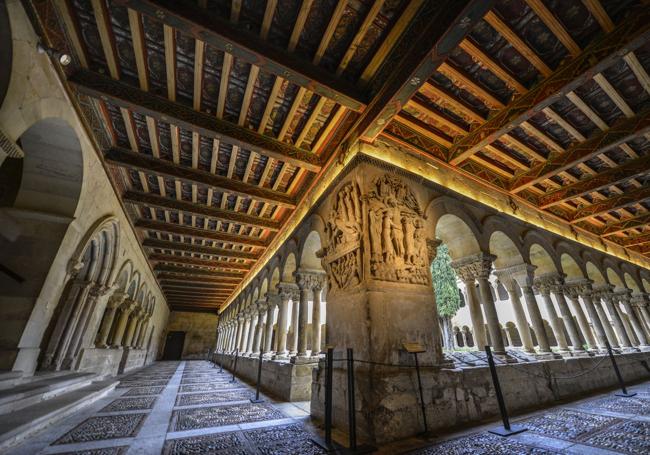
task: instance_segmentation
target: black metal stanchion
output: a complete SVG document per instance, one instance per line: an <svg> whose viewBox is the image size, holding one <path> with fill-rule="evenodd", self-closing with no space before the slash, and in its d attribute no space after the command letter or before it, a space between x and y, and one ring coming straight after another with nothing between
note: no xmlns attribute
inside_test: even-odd
<svg viewBox="0 0 650 455"><path fill-rule="evenodd" d="M621 374L619 370L611 347L608 341L606 341L606 345L610 359L612 363L613 368L618 380L622 393L615 393L615 396L624 397L632 397L638 394L634 392L630 393L627 390Z"/></svg>
<svg viewBox="0 0 650 455"><path fill-rule="evenodd" d="M518 425L510 425L509 419L504 399L502 393L494 361L491 350L489 346L485 346L485 349L494 387L503 424L502 426L489 430L490 433L505 437L520 433L526 431L527 429Z"/></svg>
<svg viewBox="0 0 650 455"><path fill-rule="evenodd" d="M332 397L333 375L333 348L328 348L326 356L326 371L325 394L325 442L328 448L331 446L332 440L331 434L332 426Z"/></svg>
<svg viewBox="0 0 650 455"><path fill-rule="evenodd" d="M424 400L422 384L418 358L418 352L413 353L414 357L419 391L424 427L424 433L428 433L428 427L426 413L426 409Z"/></svg>
<svg viewBox="0 0 650 455"><path fill-rule="evenodd" d="M235 356L233 362L232 378L230 382L233 383L236 381L235 377L237 365L238 355L238 349L236 349L235 352Z"/></svg>
<svg viewBox="0 0 650 455"><path fill-rule="evenodd" d="M264 350L260 349L258 364L257 378L255 398L251 398L251 403L259 403L264 402L264 399L260 399L260 383L261 381L262 367L263 351Z"/></svg>
<svg viewBox="0 0 650 455"><path fill-rule="evenodd" d="M349 447L351 451L357 451L356 430L355 396L354 370L353 348L347 348L348 397L348 411L349 433Z"/></svg>

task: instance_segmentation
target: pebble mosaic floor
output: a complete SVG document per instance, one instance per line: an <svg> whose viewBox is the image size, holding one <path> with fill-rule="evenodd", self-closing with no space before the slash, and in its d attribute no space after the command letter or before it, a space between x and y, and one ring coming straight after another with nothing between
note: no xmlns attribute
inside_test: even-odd
<svg viewBox="0 0 650 455"><path fill-rule="evenodd" d="M80 412L32 436L27 442L10 450L11 455L44 454L109 455L159 454L170 455L201 454L232 455L319 454L325 453L314 441L306 403L280 403L265 397L264 403L251 403L253 388L239 381L231 382L231 375L204 361L161 362L123 377L118 388ZM620 454L643 455L650 454L650 382L629 388L638 394L632 398L621 398L609 393L516 418L511 421L526 427L528 431L509 438L497 437L486 430L494 424L435 439L414 438L379 448L380 454L453 454L457 455L508 454L588 454L605 455Z"/></svg>
<svg viewBox="0 0 650 455"><path fill-rule="evenodd" d="M232 376L225 371L221 373L206 361L185 361L181 362L159 362L149 367L124 376L117 388L104 398L78 413L30 437L27 442L10 450L11 454L129 455L140 454L208 454L225 455L318 454L325 453L312 440L313 434L307 430L308 408L306 403L295 404L275 402L264 396L264 403L250 403L254 393L251 387L237 380L231 383Z"/></svg>

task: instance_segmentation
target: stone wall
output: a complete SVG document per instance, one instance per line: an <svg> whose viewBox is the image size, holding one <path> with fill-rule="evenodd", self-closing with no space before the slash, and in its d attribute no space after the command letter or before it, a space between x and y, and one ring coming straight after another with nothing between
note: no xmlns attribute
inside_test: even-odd
<svg viewBox="0 0 650 455"><path fill-rule="evenodd" d="M204 313L183 312L171 311L167 332L178 331L186 332L182 358L185 359L205 359L209 351L214 349L216 341L216 330L218 318L216 314Z"/></svg>
<svg viewBox="0 0 650 455"><path fill-rule="evenodd" d="M294 364L287 361L272 361L263 359L260 388L263 392L283 401L306 401L311 400L312 372L316 365L315 363L303 364ZM256 385L259 357L238 357L237 361L236 376ZM215 358L218 365L223 364L224 369L232 372L234 357L230 355L217 354Z"/></svg>
<svg viewBox="0 0 650 455"><path fill-rule="evenodd" d="M9 0L7 4L12 28L13 62L9 90L0 110L0 129L14 142L33 126L44 120L66 125L75 133L79 149L74 161L67 159L56 161L52 158L56 150L50 150L49 161L30 163L26 162L41 157L26 156L24 179L28 178L30 184L27 188L24 181L14 205L0 209L0 225L12 227L10 237L0 235L3 264L27 279L19 284L0 273L0 368L19 370L31 375L37 368L45 338L69 277L75 253L87 234L103 219L113 217L119 225L119 242L115 266L106 282L111 286L118 271L128 263L133 277L137 271L139 286L145 285L156 303L149 327L156 327L148 350L154 353L169 314L165 299L88 133L71 105L68 94L58 78L48 56L35 51L38 39L19 0ZM87 355L79 368L89 371L113 371L116 364L106 365L107 359L120 358L112 353L107 356ZM99 325L106 304L105 299L96 307L90 322L95 327ZM81 181L79 191L67 191L78 177ZM45 144L56 139L45 134L40 139ZM58 179L60 185L56 188L49 183ZM148 355L141 360L154 361L154 356ZM93 340L87 340L87 347L92 346ZM5 157L0 155L0 166Z"/></svg>
<svg viewBox="0 0 650 455"><path fill-rule="evenodd" d="M598 391L617 388L618 384L611 362L607 356L544 361L526 364L497 365L497 370L507 407L511 415L521 414L532 409L549 406L561 400L574 400ZM372 370L357 364L355 371L357 394L357 424L360 438L378 443L390 441L416 433L423 428L415 369L401 369L376 367ZM435 370L427 367L421 370L428 424L430 431L445 430L498 417L499 411L489 369L485 366L463 369ZM629 382L647 380L650 376L649 353L631 353L616 356L622 376ZM336 401L336 397L345 397L347 392L347 373L345 368L334 366L334 386L337 391L333 405L334 426L347 429L347 409L345 399ZM320 419L324 418L325 374L324 361L314 370L311 409L312 416ZM388 384L393 393L382 396L375 394L370 406L363 407L364 400L359 399L359 394L371 394L373 390L381 390ZM373 422L365 422L367 416L372 416ZM383 421L384 425L378 425L376 420Z"/></svg>

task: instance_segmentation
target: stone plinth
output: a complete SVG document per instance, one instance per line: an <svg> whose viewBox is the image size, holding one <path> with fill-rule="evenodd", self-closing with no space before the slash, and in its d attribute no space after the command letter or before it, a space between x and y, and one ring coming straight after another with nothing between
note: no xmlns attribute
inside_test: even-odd
<svg viewBox="0 0 650 455"><path fill-rule="evenodd" d="M577 357L516 365L516 369L510 365L498 365L497 370L507 406L511 416L554 404L559 400L576 398L598 391L617 388L618 383L610 361L606 357L598 368L593 369L602 356L591 358ZM357 406L357 425L360 441L373 441L379 444L408 436L423 431L422 418L420 410L416 374L414 369L395 369L376 367L374 371L360 367L355 369L357 384L356 400ZM447 369L421 368L422 380L429 430L434 431L499 417L499 411L488 367L477 367L467 369ZM647 379L646 353L631 353L617 356L618 364L626 383ZM312 416L322 420L324 415L325 375L325 365L322 361L314 373L311 409ZM333 409L334 424L336 428L347 429L347 407L344 395L338 392L334 395ZM334 372L334 390L347 390L345 368L337 366ZM375 397L378 401L367 405L363 395L370 389L385 390L389 385L392 393ZM553 377L575 376L570 380L548 381L549 375ZM367 433L366 428L376 428L375 433ZM371 414L373 427L367 420ZM589 373L576 376L592 369Z"/></svg>
<svg viewBox="0 0 650 455"><path fill-rule="evenodd" d="M118 372L121 374L127 372L136 368L144 366L147 354L147 350L143 349L125 348L122 352L122 359L120 363Z"/></svg>
<svg viewBox="0 0 650 455"><path fill-rule="evenodd" d="M117 375L119 370L121 360L124 353L122 349L114 349L86 348L81 353L77 369L79 371L95 372L101 375Z"/></svg>
<svg viewBox="0 0 650 455"><path fill-rule="evenodd" d="M269 360L264 359L262 365L261 391L284 401L310 401L312 391L312 372L317 366L316 362L300 364L295 364L287 361ZM238 357L236 376L255 385L257 378L258 358L248 357ZM229 355L217 354L215 357L219 365L223 362L224 370L231 371L233 363L233 356Z"/></svg>

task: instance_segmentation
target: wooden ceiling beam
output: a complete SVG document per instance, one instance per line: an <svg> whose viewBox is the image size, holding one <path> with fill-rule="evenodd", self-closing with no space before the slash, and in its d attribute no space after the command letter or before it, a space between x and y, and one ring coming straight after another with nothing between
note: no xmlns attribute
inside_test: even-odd
<svg viewBox="0 0 650 455"><path fill-rule="evenodd" d="M191 2L181 2L170 0L118 0L117 3L149 16L194 38L199 39L219 50L232 55L238 59L257 66L263 71L282 77L299 86L306 87L317 94L336 101L355 111L362 112L366 105L356 88L352 85L317 66L288 52L279 49L268 42L215 14L206 15L204 10Z"/></svg>
<svg viewBox="0 0 650 455"><path fill-rule="evenodd" d="M148 220L144 219L138 219L134 224L137 229L158 231L172 234L183 235L221 242L232 243L238 245L258 247L264 247L268 246L268 241L257 238L243 236L206 229L181 225L159 221Z"/></svg>
<svg viewBox="0 0 650 455"><path fill-rule="evenodd" d="M563 171L567 171L577 165L617 147L638 137L650 132L650 109L646 109L634 117L621 119L609 129L598 131L585 141L574 144L567 149L565 153L551 154L546 162L541 163L525 173L519 175L514 180L509 188L511 192L516 193L541 182Z"/></svg>
<svg viewBox="0 0 650 455"><path fill-rule="evenodd" d="M164 287L175 288L187 288L203 290L208 291L232 291L237 285L234 283L226 285L214 285L191 283L177 282L161 281L161 285Z"/></svg>
<svg viewBox="0 0 650 455"><path fill-rule="evenodd" d="M638 203L650 197L650 187L641 187L634 190L620 194L611 198L595 203L589 206L578 209L573 215L570 221L572 223L579 222L595 216L602 215L611 211L621 209Z"/></svg>
<svg viewBox="0 0 650 455"><path fill-rule="evenodd" d="M541 20L558 39L574 58L580 54L580 48L562 24L546 6L542 0L526 0L526 2L529 6Z"/></svg>
<svg viewBox="0 0 650 455"><path fill-rule="evenodd" d="M148 255L149 260L156 262L162 262L180 264L187 264L205 267L229 269L249 270L251 266L249 263L245 263L202 259L189 256L185 256L170 254L152 253Z"/></svg>
<svg viewBox="0 0 650 455"><path fill-rule="evenodd" d="M246 128L205 113L198 112L191 108L118 81L112 80L105 76L87 71L80 71L71 76L68 80L79 92L115 105L168 123L203 136L223 141L254 152L271 157L317 173L321 167L320 158L312 153Z"/></svg>
<svg viewBox="0 0 650 455"><path fill-rule="evenodd" d="M163 287L163 291L168 295L189 296L195 295L204 296L209 299L211 298L224 297L229 296L232 292L232 290L210 291L199 289L194 290L190 289L176 289L172 287Z"/></svg>
<svg viewBox="0 0 650 455"><path fill-rule="evenodd" d="M632 229L644 227L650 224L650 214L647 213L637 217L628 218L612 224L606 225L600 232L600 236L608 236L620 233Z"/></svg>
<svg viewBox="0 0 650 455"><path fill-rule="evenodd" d="M410 45L407 52L400 58L400 64L393 72L363 113L357 120L347 135L347 139L359 139L369 142L373 141L402 109L408 101L438 68L492 6L494 2L490 0L450 0L445 2L435 2L435 13L428 16L427 22L417 40L417 45ZM341 143L347 143L345 138Z"/></svg>
<svg viewBox="0 0 650 455"><path fill-rule="evenodd" d="M122 195L122 199L126 202L149 207L154 207L162 209L181 211L198 216L203 216L224 221L266 229L276 232L280 229L281 224L274 220L255 216L205 205L181 200L176 200L150 193L131 191L127 191Z"/></svg>
<svg viewBox="0 0 650 455"><path fill-rule="evenodd" d="M646 9L631 15L617 26L611 33L598 39L589 46L578 56L560 67L542 82L526 93L516 99L482 125L471 132L456 143L450 150L449 163L457 165L500 137L519 126L544 109L591 79L593 75L603 71L619 61L621 53L632 51L650 42L650 10Z"/></svg>
<svg viewBox="0 0 650 455"><path fill-rule="evenodd" d="M213 285L218 286L218 285L229 286L235 286L240 282L240 278L232 278L220 276L221 277L209 276L183 276L175 275L172 273L159 273L157 276L158 280L162 282L167 282L183 284L197 284L209 286Z"/></svg>
<svg viewBox="0 0 650 455"><path fill-rule="evenodd" d="M212 307L195 306L178 304L172 304L170 301L170 304L172 311L183 312L207 313L214 314L218 314L218 310L220 305L210 306Z"/></svg>
<svg viewBox="0 0 650 455"><path fill-rule="evenodd" d="M631 246L640 245L650 243L650 233L640 234L642 235L632 236L624 239L619 242L621 245L626 247Z"/></svg>
<svg viewBox="0 0 650 455"><path fill-rule="evenodd" d="M161 264L157 264L153 267L155 272L174 273L182 275L198 276L203 277L210 277L214 279L226 277L229 278L235 278L240 279L244 277L244 273L228 272L221 272L217 273L213 271L209 270L186 267L181 267Z"/></svg>
<svg viewBox="0 0 650 455"><path fill-rule="evenodd" d="M210 173L205 171L175 164L163 159L157 159L141 153L136 153L120 148L114 147L105 153L106 162L117 166L129 168L184 181L191 184L199 184L242 196L251 198L292 209L296 206L295 199L283 193Z"/></svg>
<svg viewBox="0 0 650 455"><path fill-rule="evenodd" d="M572 184L564 186L557 190L548 193L539 199L539 207L544 209L560 203L565 202L574 198L588 194L626 180L646 174L650 171L650 155L629 161L618 167L609 169L584 180L580 180Z"/></svg>
<svg viewBox="0 0 650 455"><path fill-rule="evenodd" d="M259 258L259 254L257 253L234 250L201 245L191 244L183 242L178 242L162 240L150 238L145 238L142 245L146 248L201 254L223 257L229 257L241 259L248 259L255 260Z"/></svg>

